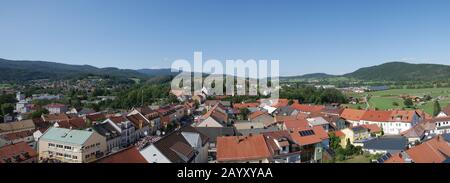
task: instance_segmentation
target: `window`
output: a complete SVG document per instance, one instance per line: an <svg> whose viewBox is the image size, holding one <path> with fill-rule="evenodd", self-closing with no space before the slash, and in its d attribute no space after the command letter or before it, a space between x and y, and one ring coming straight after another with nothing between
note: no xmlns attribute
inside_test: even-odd
<svg viewBox="0 0 450 183"><path fill-rule="evenodd" d="M56 145L57 148L63 148L63 145Z"/></svg>
<svg viewBox="0 0 450 183"><path fill-rule="evenodd" d="M58 153L57 151L56 156L63 156L63 154L62 153Z"/></svg>
<svg viewBox="0 0 450 183"><path fill-rule="evenodd" d="M67 154L64 154L64 158L69 159L71 158L71 155Z"/></svg>
<svg viewBox="0 0 450 183"><path fill-rule="evenodd" d="M96 146L99 146L100 144L101 143L97 143Z"/></svg>
<svg viewBox="0 0 450 183"><path fill-rule="evenodd" d="M55 147L55 144L51 143L49 143L48 146L51 147Z"/></svg>
<svg viewBox="0 0 450 183"><path fill-rule="evenodd" d="M71 156L73 157L71 158L76 160L77 158L77 156Z"/></svg>
<svg viewBox="0 0 450 183"><path fill-rule="evenodd" d="M71 150L73 148L70 146L64 146L64 149L67 150Z"/></svg>
<svg viewBox="0 0 450 183"><path fill-rule="evenodd" d="M86 160L88 157L89 159L89 155L85 155Z"/></svg>

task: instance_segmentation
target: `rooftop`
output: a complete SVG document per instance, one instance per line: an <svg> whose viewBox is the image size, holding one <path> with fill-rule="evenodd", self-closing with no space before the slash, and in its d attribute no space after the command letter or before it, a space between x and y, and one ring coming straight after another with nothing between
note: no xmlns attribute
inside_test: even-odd
<svg viewBox="0 0 450 183"><path fill-rule="evenodd" d="M73 144L80 145L84 144L84 143L94 132L82 130L73 130L62 128L57 128L51 127L41 136L40 140L56 141L59 142Z"/></svg>

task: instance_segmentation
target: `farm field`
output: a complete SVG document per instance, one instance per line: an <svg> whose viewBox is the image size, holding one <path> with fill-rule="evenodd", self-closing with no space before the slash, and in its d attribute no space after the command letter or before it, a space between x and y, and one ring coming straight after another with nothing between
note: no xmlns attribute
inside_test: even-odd
<svg viewBox="0 0 450 183"><path fill-rule="evenodd" d="M415 107L423 110L429 114L433 114L433 103L437 98L442 108L446 106L450 103L450 88L426 88L424 89L395 89L387 90L383 91L369 92L362 94L356 94L358 95L353 94L352 96L362 97L368 94L371 95L369 102L370 109L374 109L376 108L381 110L394 109L401 109L406 107L403 103L403 99L399 96L403 95L423 97L425 95L430 95L432 98L432 100L426 102L420 103L415 102ZM350 104L346 106L353 108L358 108L358 106L365 110L367 104ZM399 105L394 105L394 102L398 104Z"/></svg>
<svg viewBox="0 0 450 183"><path fill-rule="evenodd" d="M0 84L0 89L6 88L11 86L8 84Z"/></svg>

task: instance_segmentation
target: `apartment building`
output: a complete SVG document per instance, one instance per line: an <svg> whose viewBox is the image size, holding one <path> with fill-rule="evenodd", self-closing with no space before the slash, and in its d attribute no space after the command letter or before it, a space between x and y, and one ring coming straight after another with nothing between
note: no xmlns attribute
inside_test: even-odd
<svg viewBox="0 0 450 183"><path fill-rule="evenodd" d="M92 131L78 130L73 130L62 128L57 128L51 127L40 137L39 142L38 150L39 156L39 161L41 162L49 160L54 160L62 162L73 163L85 163L94 161L102 157L105 153L107 149L106 138L102 136L96 132Z"/></svg>

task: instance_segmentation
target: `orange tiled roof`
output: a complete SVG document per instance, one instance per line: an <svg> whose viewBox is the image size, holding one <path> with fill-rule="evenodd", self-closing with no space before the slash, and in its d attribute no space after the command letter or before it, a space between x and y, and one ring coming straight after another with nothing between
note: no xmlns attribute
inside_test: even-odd
<svg viewBox="0 0 450 183"><path fill-rule="evenodd" d="M400 153L396 153L398 154L395 154L390 158L387 160L383 162L385 163L405 163L404 159L402 158Z"/></svg>
<svg viewBox="0 0 450 183"><path fill-rule="evenodd" d="M355 121L363 119L362 118L362 117L366 111L365 110L349 109L347 108L346 110L345 108L341 115L342 118L349 120L355 120Z"/></svg>
<svg viewBox="0 0 450 183"><path fill-rule="evenodd" d="M310 128L309 123L306 119L297 119L293 120L288 120L284 121L284 126L285 124L286 129L291 130L303 130L308 129Z"/></svg>
<svg viewBox="0 0 450 183"><path fill-rule="evenodd" d="M437 136L432 139L425 142L410 149L406 150L406 152L413 161L413 162L418 163L441 163L447 159L450 155L450 146L449 146L447 141L444 140L442 136Z"/></svg>
<svg viewBox="0 0 450 183"><path fill-rule="evenodd" d="M343 137L346 135L340 130L334 132L335 134L335 136L339 137Z"/></svg>
<svg viewBox="0 0 450 183"><path fill-rule="evenodd" d="M13 163L19 161L23 161L27 160L31 158L35 158L37 156L37 152L33 149L25 142L20 142L18 143L4 146L0 148L0 163L8 163L8 159L9 160ZM18 159L14 158L19 154Z"/></svg>
<svg viewBox="0 0 450 183"><path fill-rule="evenodd" d="M369 124L365 125L360 125L363 127L367 129L370 129L368 130L372 133L377 133L382 131L382 130L378 125L374 124Z"/></svg>
<svg viewBox="0 0 450 183"><path fill-rule="evenodd" d="M234 103L233 106L233 108L237 109L248 108L252 108L259 107L260 103Z"/></svg>
<svg viewBox="0 0 450 183"><path fill-rule="evenodd" d="M270 157L270 153L268 149L263 135L256 135L254 136L248 136L244 137L240 136L218 137L217 140L217 161L238 161L253 160L269 158Z"/></svg>
<svg viewBox="0 0 450 183"><path fill-rule="evenodd" d="M322 141L320 137L318 135L314 135L302 136L301 137L300 132L305 131L307 130L301 130L299 131L294 131L289 134L291 134L291 138L297 143L303 146L306 145L314 144L319 143ZM310 130L309 128L308 130Z"/></svg>
<svg viewBox="0 0 450 183"><path fill-rule="evenodd" d="M327 132L326 132L322 126L315 126L314 125L313 130L316 136L323 140L326 139L330 138L329 137Z"/></svg>
<svg viewBox="0 0 450 183"><path fill-rule="evenodd" d="M367 110L369 111L365 111L361 118L361 120L370 121L382 122L386 122L389 121L390 117L392 112L391 111L377 110Z"/></svg>
<svg viewBox="0 0 450 183"><path fill-rule="evenodd" d="M111 155L105 157L95 162L96 163L148 163L145 159L139 152L136 148L137 147L132 146L132 147L121 151Z"/></svg>
<svg viewBox="0 0 450 183"><path fill-rule="evenodd" d="M415 110L393 110L391 113L390 117L390 121L410 122L413 120L413 117L416 112Z"/></svg>
<svg viewBox="0 0 450 183"><path fill-rule="evenodd" d="M324 108L325 110L325 106L321 105L313 105L301 104L295 103L291 106L294 108L299 111L303 112L316 113L320 113Z"/></svg>
<svg viewBox="0 0 450 183"><path fill-rule="evenodd" d="M249 115L249 119L251 120L261 115L267 114L268 116L268 113L261 111L256 111L254 112Z"/></svg>

